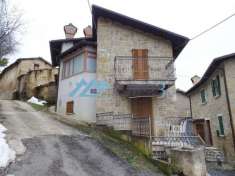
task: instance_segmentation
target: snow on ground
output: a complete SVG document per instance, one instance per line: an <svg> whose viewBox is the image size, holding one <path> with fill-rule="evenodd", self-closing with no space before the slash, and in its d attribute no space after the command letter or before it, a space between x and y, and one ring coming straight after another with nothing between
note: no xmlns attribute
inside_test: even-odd
<svg viewBox="0 0 235 176"><path fill-rule="evenodd" d="M43 100L41 100L33 96L34 97L32 97L28 100L27 101L27 102L39 105L43 106L43 105L47 104L47 102Z"/></svg>
<svg viewBox="0 0 235 176"><path fill-rule="evenodd" d="M0 169L1 167L5 167L12 161L14 161L15 157L15 152L11 149L10 149L8 144L7 143L5 139L5 134L3 133L7 131L7 130L1 123L0 125Z"/></svg>

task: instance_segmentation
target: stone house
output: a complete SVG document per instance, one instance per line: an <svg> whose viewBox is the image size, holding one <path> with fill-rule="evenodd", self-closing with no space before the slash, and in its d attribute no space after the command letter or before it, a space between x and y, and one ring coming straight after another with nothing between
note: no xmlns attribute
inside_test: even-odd
<svg viewBox="0 0 235 176"><path fill-rule="evenodd" d="M18 89L17 87L19 99L26 100L33 96L45 100L51 104L55 104L56 103L57 89L57 85L56 87L58 72L58 68L54 68L50 67L52 68L47 68L35 70L31 70L25 74L22 74L22 75L18 77Z"/></svg>
<svg viewBox="0 0 235 176"><path fill-rule="evenodd" d="M228 55L227 55L214 59L200 80L196 77L193 78L194 86L187 91L186 94L189 98L190 102L192 118L193 118L193 124L194 132L200 135L204 140L208 146L213 146L223 151L227 159L235 161L235 130L234 132L235 124L235 89L234 91L235 83L235 54L233 53Z"/></svg>
<svg viewBox="0 0 235 176"><path fill-rule="evenodd" d="M17 98L17 93L18 83L17 78L22 75L23 75L32 70L45 69L49 69L51 68L51 64L42 58L38 57L36 58L21 58L17 60L12 64L7 67L1 72L0 77L0 99L13 99Z"/></svg>
<svg viewBox="0 0 235 176"><path fill-rule="evenodd" d="M190 105L188 96L187 96L185 91L178 89L176 89L176 116L179 117L191 117Z"/></svg>
<svg viewBox="0 0 235 176"><path fill-rule="evenodd" d="M85 37L77 38L73 38L77 30L72 24L65 26L65 33L73 34L65 39L55 40L50 41L51 58L53 66L60 66L57 106L57 112L63 114L72 114L81 120L89 122L97 122L97 118L102 114L112 114L112 116L124 116L130 113L134 118L138 118L140 121L145 118L151 119L152 135L156 135L158 122L162 119L175 116L176 107L175 105L176 97L174 63L175 60L190 39L185 37L143 22L109 10L93 5L92 8L92 24L93 28L89 27L84 29Z"/></svg>

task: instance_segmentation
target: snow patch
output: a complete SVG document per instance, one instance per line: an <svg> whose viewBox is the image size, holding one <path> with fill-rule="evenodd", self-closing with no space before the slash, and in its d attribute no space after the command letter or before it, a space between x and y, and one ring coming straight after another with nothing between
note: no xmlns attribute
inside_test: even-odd
<svg viewBox="0 0 235 176"><path fill-rule="evenodd" d="M1 123L0 125L0 168L2 167L6 167L9 163L15 160L15 151L11 150L5 139L5 134L3 133L7 131L7 130Z"/></svg>
<svg viewBox="0 0 235 176"><path fill-rule="evenodd" d="M28 100L26 101L33 104L41 105L42 106L46 104L47 104L47 102L43 100L41 100L33 96L34 97L32 97Z"/></svg>

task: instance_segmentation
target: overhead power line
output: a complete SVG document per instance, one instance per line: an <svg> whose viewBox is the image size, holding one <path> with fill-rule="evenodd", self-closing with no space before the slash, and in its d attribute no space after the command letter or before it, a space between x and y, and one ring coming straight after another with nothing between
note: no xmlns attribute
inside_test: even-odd
<svg viewBox="0 0 235 176"><path fill-rule="evenodd" d="M191 40L193 40L208 32L221 24L228 20L234 16L235 16L235 13L233 13L233 14L227 17L214 25L207 29L201 32L190 39Z"/></svg>

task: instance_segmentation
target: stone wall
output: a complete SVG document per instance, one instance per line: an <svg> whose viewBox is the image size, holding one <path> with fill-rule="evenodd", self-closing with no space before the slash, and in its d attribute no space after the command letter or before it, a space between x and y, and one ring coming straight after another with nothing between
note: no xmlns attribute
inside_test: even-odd
<svg viewBox="0 0 235 176"><path fill-rule="evenodd" d="M186 176L207 176L207 171L206 167L204 150L203 148L191 149L181 149L175 148L170 151L171 162L172 168L173 168L175 172L177 172L181 175L180 173L182 173Z"/></svg>
<svg viewBox="0 0 235 176"><path fill-rule="evenodd" d="M16 86L18 85L17 78L22 75L26 74L28 71L33 70L34 70L34 64L38 64L39 65L39 69L47 68L51 68L51 65L47 63L40 59L36 58L34 59L20 59L16 61L16 62L9 66L9 68L4 68L8 70L2 74L0 78L0 99L11 99L16 98L17 95L16 95L18 87Z"/></svg>
<svg viewBox="0 0 235 176"><path fill-rule="evenodd" d="M193 119L203 119L210 120L210 123L212 138L213 145L224 151L225 155L228 159L234 159L235 154L234 150L232 133L231 128L230 120L226 98L224 81L224 77L223 73L221 69L217 69L208 79L208 80L194 91L190 93L191 100L192 106L192 113ZM218 74L220 78L221 94L219 97L213 97L212 93L211 82L211 80ZM217 136L217 134L216 130L219 130L219 126L218 115L222 115L223 117L224 128L225 134L224 136ZM207 97L207 103L202 104L201 100L200 91L203 89L207 90L206 91ZM223 67L223 65L221 65L217 67Z"/></svg>
<svg viewBox="0 0 235 176"><path fill-rule="evenodd" d="M112 111L115 113L131 113L130 99L120 96L117 92L114 85L115 84L114 69L114 62L115 56L132 56L132 49L148 49L149 56L172 57L172 46L170 42L160 37L154 36L150 34L146 33L110 20L111 19L98 18L97 27L97 79L106 81L110 84L111 88L98 97L96 103L97 113L102 112L108 112ZM175 106L172 102L174 101L175 97L175 88L168 91L168 96L164 98L159 99L155 97L153 99L153 115L155 119L158 116L169 116L174 115Z"/></svg>
<svg viewBox="0 0 235 176"><path fill-rule="evenodd" d="M3 75L1 76L0 81L0 99L13 99L13 92L16 92L17 88L17 78L16 80L18 68L17 66L15 67L14 67L8 71Z"/></svg>
<svg viewBox="0 0 235 176"><path fill-rule="evenodd" d="M50 105L54 104L52 105L56 104L57 96L57 86L56 82L50 82L50 83L40 86L36 87L37 96L39 99L46 100Z"/></svg>
<svg viewBox="0 0 235 176"><path fill-rule="evenodd" d="M229 99L232 113L232 118L234 131L235 129L235 59L233 59L235 58L231 59L225 62L225 70L227 86ZM235 134L235 131L234 132Z"/></svg>
<svg viewBox="0 0 235 176"><path fill-rule="evenodd" d="M177 90L176 93L176 116L181 117L189 117L191 116L190 109L190 102L188 96L186 95L182 92Z"/></svg>
<svg viewBox="0 0 235 176"><path fill-rule="evenodd" d="M28 73L23 75L18 78L18 90L19 98L22 99L28 99L33 96L38 97L39 95L39 91L38 93L40 87L43 86L45 90L45 87L49 86L49 83L55 83L56 81L56 76L58 76L58 69L56 68L49 69L45 68L47 69L35 70L29 71ZM44 100L48 100L52 98L48 98L51 96L49 92L45 92L45 95L43 96ZM54 91L51 92L53 94ZM53 88L56 89L56 87ZM55 95L54 98L56 97Z"/></svg>

